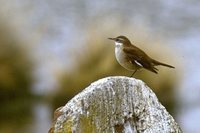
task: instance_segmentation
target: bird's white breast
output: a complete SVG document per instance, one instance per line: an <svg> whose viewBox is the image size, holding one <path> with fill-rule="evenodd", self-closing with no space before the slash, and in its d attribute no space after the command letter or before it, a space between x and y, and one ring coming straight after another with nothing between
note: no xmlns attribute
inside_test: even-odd
<svg viewBox="0 0 200 133"><path fill-rule="evenodd" d="M116 58L120 65L121 65L126 68L125 64L127 63L126 58L126 56L123 50L123 44L121 43L117 43L116 41L115 46L116 44L115 49L115 54Z"/></svg>
<svg viewBox="0 0 200 133"><path fill-rule="evenodd" d="M120 65L127 69L132 71L133 70L135 69L135 66L130 62L126 56L126 55L123 50L123 44L121 43L115 42L115 54L116 58Z"/></svg>
<svg viewBox="0 0 200 133"><path fill-rule="evenodd" d="M115 46L116 44L115 49L115 55L117 60L120 64L124 62L123 61L125 57L125 55L123 51L123 44L121 43L115 42Z"/></svg>

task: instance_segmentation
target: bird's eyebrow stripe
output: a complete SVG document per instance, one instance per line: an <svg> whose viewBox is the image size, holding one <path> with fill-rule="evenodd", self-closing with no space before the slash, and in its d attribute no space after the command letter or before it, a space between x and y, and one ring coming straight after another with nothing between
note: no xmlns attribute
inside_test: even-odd
<svg viewBox="0 0 200 133"><path fill-rule="evenodd" d="M122 38L118 38L119 40L124 41L124 39Z"/></svg>

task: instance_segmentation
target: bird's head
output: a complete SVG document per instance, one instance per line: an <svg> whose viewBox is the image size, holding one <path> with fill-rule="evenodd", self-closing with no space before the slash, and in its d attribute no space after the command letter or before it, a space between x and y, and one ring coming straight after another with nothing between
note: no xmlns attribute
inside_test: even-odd
<svg viewBox="0 0 200 133"><path fill-rule="evenodd" d="M131 43L127 37L123 36L119 36L115 38L109 38L107 39L114 40L116 45L131 45Z"/></svg>

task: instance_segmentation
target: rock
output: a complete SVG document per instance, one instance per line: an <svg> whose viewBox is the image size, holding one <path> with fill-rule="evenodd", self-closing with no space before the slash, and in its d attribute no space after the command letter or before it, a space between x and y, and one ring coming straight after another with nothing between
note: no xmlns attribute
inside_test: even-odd
<svg viewBox="0 0 200 133"><path fill-rule="evenodd" d="M139 80L133 78L123 77L106 77L108 78L101 79L93 83L88 87L72 99L63 107L61 107L55 111L54 122L51 129L50 129L49 133L180 133L182 132L178 125L170 114L166 110L164 106L159 102L156 96L150 88L143 82Z"/></svg>

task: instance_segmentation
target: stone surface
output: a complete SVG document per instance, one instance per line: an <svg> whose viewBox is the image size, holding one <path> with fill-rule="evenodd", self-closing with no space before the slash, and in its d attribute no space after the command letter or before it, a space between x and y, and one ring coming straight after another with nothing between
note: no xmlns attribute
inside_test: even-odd
<svg viewBox="0 0 200 133"><path fill-rule="evenodd" d="M177 124L174 120L172 116L166 111L165 107L161 105L156 96L150 88L143 82L139 80L133 78L123 77L106 77L108 78L101 79L93 83L88 87L72 99L63 107L61 107L55 111L54 122L49 132L52 133L180 133L182 132Z"/></svg>

